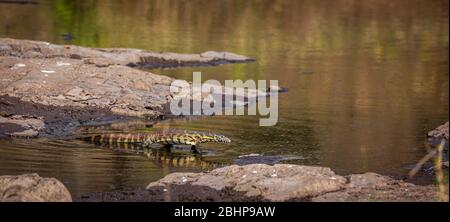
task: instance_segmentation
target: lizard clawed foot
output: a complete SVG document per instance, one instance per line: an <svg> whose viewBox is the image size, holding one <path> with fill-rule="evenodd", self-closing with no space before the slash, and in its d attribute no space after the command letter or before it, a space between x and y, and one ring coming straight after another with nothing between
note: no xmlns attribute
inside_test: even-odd
<svg viewBox="0 0 450 222"><path fill-rule="evenodd" d="M164 146L167 152L171 152L172 148L174 147L173 144L168 144Z"/></svg>
<svg viewBox="0 0 450 222"><path fill-rule="evenodd" d="M201 154L201 152L199 148L195 145L193 145L192 144L191 149L194 154Z"/></svg>

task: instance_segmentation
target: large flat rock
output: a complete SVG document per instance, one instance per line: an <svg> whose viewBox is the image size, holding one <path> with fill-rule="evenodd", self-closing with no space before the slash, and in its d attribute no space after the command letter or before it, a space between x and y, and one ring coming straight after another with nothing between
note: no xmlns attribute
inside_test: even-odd
<svg viewBox="0 0 450 222"><path fill-rule="evenodd" d="M226 193L233 192L242 194L241 199L259 199L267 201L277 201L298 200L328 192L335 191L342 189L346 182L345 178L337 175L328 168L281 164L277 164L273 166L262 164L250 164L252 165L240 166L234 165L214 170L208 173L192 174L174 173L154 183L149 184L147 189L152 190L175 190L183 190L187 187L196 187L200 195L192 195L192 200L202 197L204 199L219 201ZM175 195L173 201L180 201Z"/></svg>
<svg viewBox="0 0 450 222"><path fill-rule="evenodd" d="M135 66L164 67L170 66L215 65L219 64L252 61L251 58L227 52L215 52L211 51L197 54L159 53L136 49L103 48L103 49L82 47L71 45L56 45L45 42L0 38L0 95L1 101L0 114L3 118L0 123L4 126L9 126L15 129L25 126L17 135L33 136L41 135L40 130L45 129L47 134L57 133L61 127L53 127L51 119L58 116L40 112L46 109L41 106L47 106L51 113L59 115L59 119L73 119L73 122L65 122L61 125L75 126L85 123L88 119L96 122L107 119L112 120L118 116L125 117L134 117L155 119L168 113L167 104L172 100L173 96L170 92L170 85L174 79L164 76L133 68ZM31 121L38 119L45 123L45 127L39 130L28 127L27 119ZM21 123L9 117L18 115L23 116ZM19 101L12 99L17 97Z"/></svg>
<svg viewBox="0 0 450 222"><path fill-rule="evenodd" d="M216 65L229 63L246 62L254 61L254 59L249 57L229 52L206 51L206 52L194 54L184 54L168 52L154 52L140 49L122 48L90 48L71 45L57 45L40 41L20 40L5 38L0 38L0 56L8 56L24 58L69 58L82 60L86 63L95 65L101 67L112 65L142 66L149 67L166 67L189 66L212 65Z"/></svg>

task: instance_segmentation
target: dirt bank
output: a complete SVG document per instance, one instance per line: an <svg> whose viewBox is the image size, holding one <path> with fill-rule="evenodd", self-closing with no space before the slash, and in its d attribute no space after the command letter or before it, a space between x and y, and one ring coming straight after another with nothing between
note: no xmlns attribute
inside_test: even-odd
<svg viewBox="0 0 450 222"><path fill-rule="evenodd" d="M81 124L92 122L111 121L131 117L156 119L168 113L163 109L172 97L168 87L174 79L144 71L132 68L136 66L163 67L203 65L216 65L220 64L253 61L251 58L226 52L215 52L211 51L197 54L158 53L135 49L102 49L88 48L70 45L56 45L44 42L9 39L0 39L0 135L12 134L18 136L63 135Z"/></svg>
<svg viewBox="0 0 450 222"><path fill-rule="evenodd" d="M75 201L317 201L321 202L326 201L436 201L436 187L431 185L427 186L416 185L399 180L373 173L355 174L344 176L337 175L330 168L282 164L277 164L273 166L261 164L251 164L242 166L234 165L216 169L206 173L173 173L155 182L150 183L146 189L128 191L102 192L88 194L75 199Z"/></svg>

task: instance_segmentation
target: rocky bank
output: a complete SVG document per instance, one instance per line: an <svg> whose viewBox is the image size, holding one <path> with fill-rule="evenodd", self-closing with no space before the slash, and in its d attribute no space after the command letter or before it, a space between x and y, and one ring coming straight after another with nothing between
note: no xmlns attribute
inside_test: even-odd
<svg viewBox="0 0 450 222"><path fill-rule="evenodd" d="M307 201L320 202L337 201L341 202L348 201L436 201L436 187L432 185L425 186L412 184L401 180L397 180L374 173L354 174L346 176L337 175L331 169L322 167L281 164L270 165L262 164L252 164L243 166L233 165L202 173L173 173L155 182L150 183L146 188L127 191L98 192L88 194L75 198L73 201L89 202L108 201L130 201L134 202L161 201L169 202L214 201ZM46 201L55 201L59 202L72 201L72 196L62 183L53 178L43 178L34 173L15 176L0 176L0 201Z"/></svg>
<svg viewBox="0 0 450 222"><path fill-rule="evenodd" d="M346 176L337 175L330 168L284 164L277 164L272 166L263 164L251 164L242 166L234 165L217 169L204 173L173 173L155 182L150 183L146 189L127 191L101 192L88 194L75 199L75 201L193 201L312 201L316 202L337 201L436 201L436 189L433 185L425 186L415 185L401 180L397 180L374 173L354 174Z"/></svg>
<svg viewBox="0 0 450 222"><path fill-rule="evenodd" d="M253 61L252 58L231 53L210 51L198 54L183 54L163 52L153 52L136 49L102 48L89 48L71 45L56 45L45 42L0 38L0 135L27 136L52 135L65 135L79 125L109 121L134 117L155 119L160 118L166 114L164 106L173 98L168 88L174 79L133 68L137 66L148 67L165 67L211 65Z"/></svg>

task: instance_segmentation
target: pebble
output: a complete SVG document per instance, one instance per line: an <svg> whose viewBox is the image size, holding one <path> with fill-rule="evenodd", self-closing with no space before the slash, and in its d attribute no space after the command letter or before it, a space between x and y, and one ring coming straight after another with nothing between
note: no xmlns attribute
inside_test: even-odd
<svg viewBox="0 0 450 222"><path fill-rule="evenodd" d="M10 68L13 69L17 69L23 67L27 66L26 65L21 63L17 63L19 64L15 64Z"/></svg>
<svg viewBox="0 0 450 222"><path fill-rule="evenodd" d="M55 71L51 70L41 70L42 73L55 73Z"/></svg>
<svg viewBox="0 0 450 222"><path fill-rule="evenodd" d="M58 62L57 61L57 66L70 66L71 64L72 63Z"/></svg>
<svg viewBox="0 0 450 222"><path fill-rule="evenodd" d="M238 158L253 157L258 156L263 156L260 154L251 153L253 154L242 155L238 156Z"/></svg>

